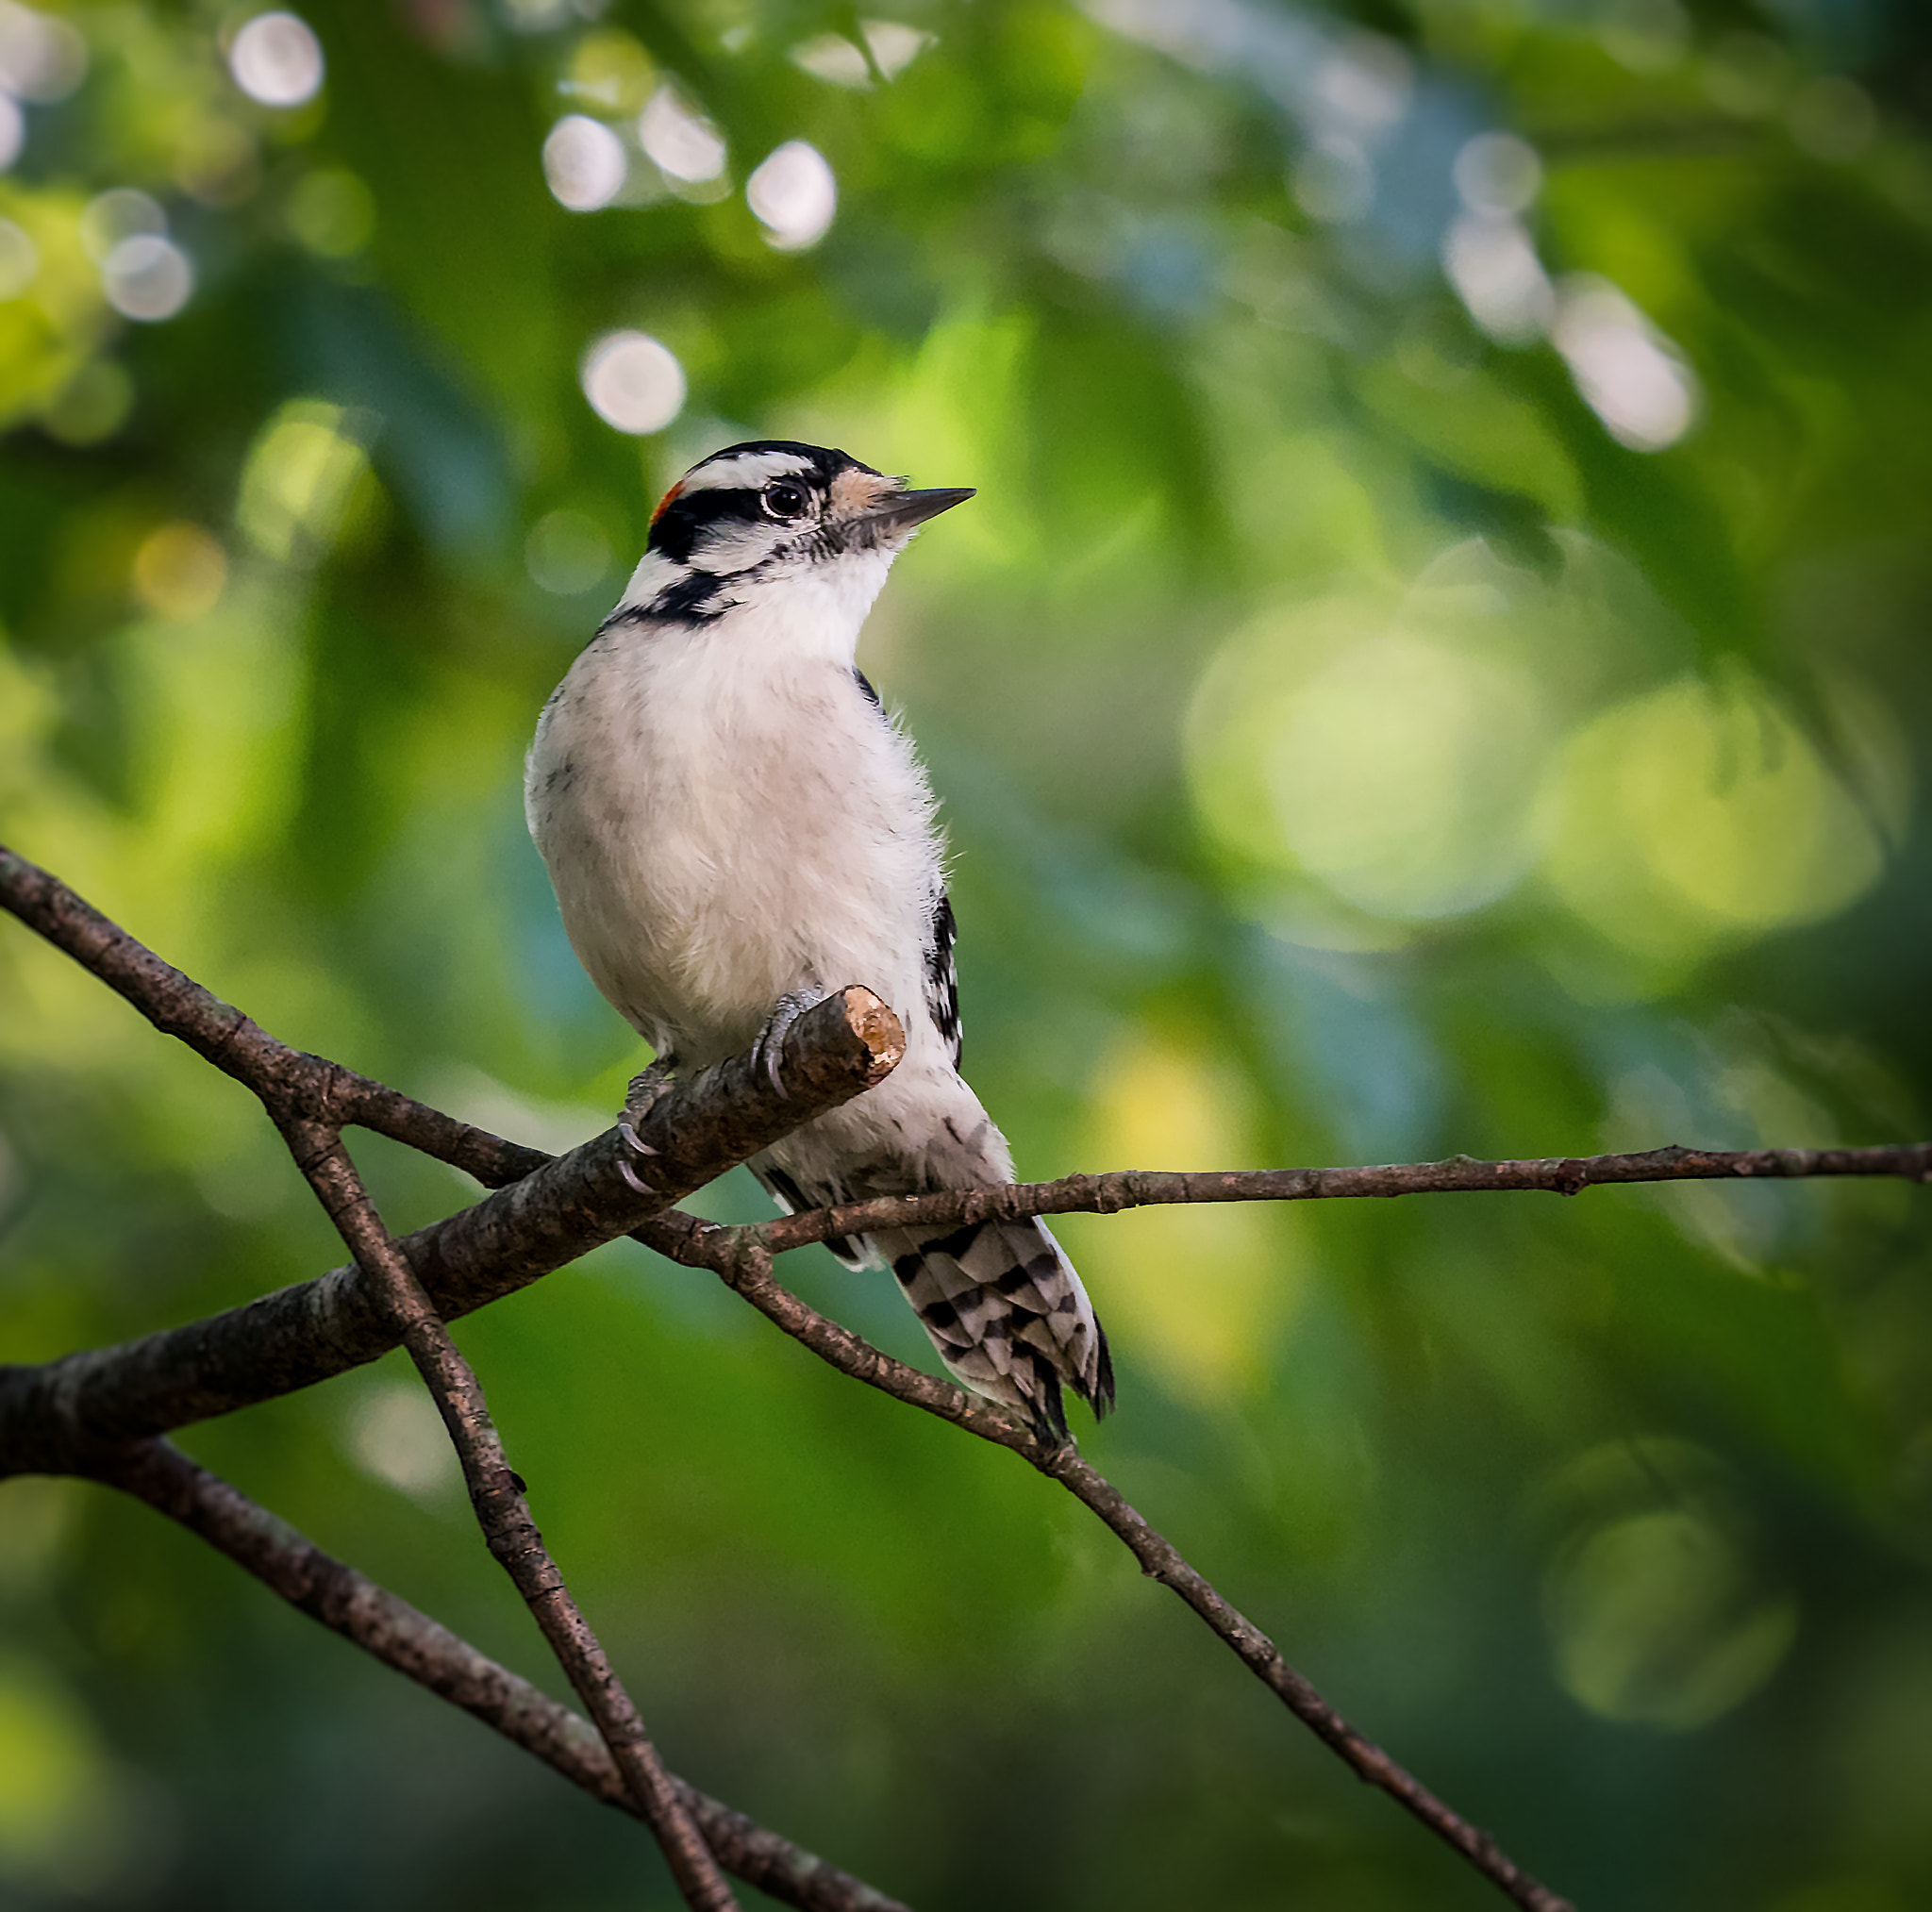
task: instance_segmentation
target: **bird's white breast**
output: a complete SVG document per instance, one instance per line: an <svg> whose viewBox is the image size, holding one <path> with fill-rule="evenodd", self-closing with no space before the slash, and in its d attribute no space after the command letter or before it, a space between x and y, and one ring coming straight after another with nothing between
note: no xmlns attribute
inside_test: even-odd
<svg viewBox="0 0 1932 1912"><path fill-rule="evenodd" d="M819 616L802 631L775 628L772 615L750 605L707 624L615 625L578 658L545 712L527 763L526 800L531 831L549 867L569 938L596 986L648 1039L692 1067L744 1048L783 995L863 982L892 1003L908 1023L923 1023L923 956L941 880L929 790L907 741L864 697L852 674L850 640L812 641L835 621Z"/></svg>

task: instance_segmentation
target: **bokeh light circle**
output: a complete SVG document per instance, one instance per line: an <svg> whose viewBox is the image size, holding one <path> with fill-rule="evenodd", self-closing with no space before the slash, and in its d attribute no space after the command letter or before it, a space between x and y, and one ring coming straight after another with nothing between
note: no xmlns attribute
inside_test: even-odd
<svg viewBox="0 0 1932 1912"><path fill-rule="evenodd" d="M1776 928L1835 916L1870 889L1883 872L1885 849L1872 822L1798 725L1756 683L1740 679L1717 687L1688 677L1602 711L1570 740L1547 795L1551 838L1547 873L1570 910L1614 942L1642 956L1687 957Z"/></svg>
<svg viewBox="0 0 1932 1912"><path fill-rule="evenodd" d="M585 115L574 114L558 121L543 143L542 161L546 180L554 197L568 209L580 212L597 210L608 205L623 189L629 166L623 142L609 125Z"/></svg>
<svg viewBox="0 0 1932 1912"><path fill-rule="evenodd" d="M533 581L545 592L565 597L593 589L608 573L613 554L603 528L586 513L566 507L550 511L537 521L525 540L525 567Z"/></svg>
<svg viewBox="0 0 1932 1912"><path fill-rule="evenodd" d="M747 203L765 227L767 241L779 250L800 250L816 243L830 226L837 209L837 185L831 167L816 148L804 141L790 141L774 150L749 177L746 187Z"/></svg>
<svg viewBox="0 0 1932 1912"><path fill-rule="evenodd" d="M282 108L303 105L319 91L325 73L322 48L312 29L297 15L283 10L256 15L236 33L228 52L229 70L242 91L262 105Z"/></svg>
<svg viewBox="0 0 1932 1912"><path fill-rule="evenodd" d="M1463 204L1474 212L1507 216L1524 213L1541 193L1543 166L1534 147L1516 134L1489 132L1473 136L1458 151L1453 166L1453 180Z"/></svg>
<svg viewBox="0 0 1932 1912"><path fill-rule="evenodd" d="M1680 440L1695 419L1698 387L1688 366L1619 288L1594 275L1578 274L1564 280L1551 336L1580 392L1614 439L1633 450L1660 451Z"/></svg>
<svg viewBox="0 0 1932 1912"><path fill-rule="evenodd" d="M581 389L594 411L614 428L636 436L659 431L675 420L683 407L687 391L686 375L675 356L659 341L637 330L619 330L604 336L585 355L580 376Z"/></svg>
<svg viewBox="0 0 1932 1912"><path fill-rule="evenodd" d="M71 21L13 0L0 0L0 92L34 104L53 104L71 96L86 75L90 62L87 39Z"/></svg>
<svg viewBox="0 0 1932 1912"><path fill-rule="evenodd" d="M708 121L690 108L672 87L660 88L643 107L638 124L638 140L644 153L670 177L698 185L718 178L724 172L727 150L724 141Z"/></svg>
<svg viewBox="0 0 1932 1912"><path fill-rule="evenodd" d="M87 253L98 265L104 263L122 242L137 236L164 236L169 223L164 209L150 194L132 188L113 188L97 195L80 213L78 235Z"/></svg>
<svg viewBox="0 0 1932 1912"><path fill-rule="evenodd" d="M171 240L159 234L138 234L117 243L102 265L103 287L109 303L125 317L148 324L173 318L186 305L193 291L193 270L188 258Z"/></svg>

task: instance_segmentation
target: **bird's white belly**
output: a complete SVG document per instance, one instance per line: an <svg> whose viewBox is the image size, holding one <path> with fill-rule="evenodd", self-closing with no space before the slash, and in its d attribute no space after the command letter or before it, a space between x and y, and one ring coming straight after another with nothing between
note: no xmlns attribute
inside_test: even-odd
<svg viewBox="0 0 1932 1912"><path fill-rule="evenodd" d="M642 643L596 647L580 658L546 716L531 756L528 794L533 832L550 868L568 936L595 985L647 1039L692 1067L744 1048L784 995L866 982L911 1022L921 1001L923 953L939 878L924 782L902 741L859 697L848 675L820 670L777 696L769 683L735 696L741 674L656 640L656 656Z"/></svg>

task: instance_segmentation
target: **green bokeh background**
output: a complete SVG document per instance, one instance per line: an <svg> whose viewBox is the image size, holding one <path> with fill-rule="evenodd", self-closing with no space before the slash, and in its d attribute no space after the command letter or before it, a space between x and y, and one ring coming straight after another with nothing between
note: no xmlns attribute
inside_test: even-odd
<svg viewBox="0 0 1932 1912"><path fill-rule="evenodd" d="M855 11L808 1L346 0L312 13L327 80L306 105L257 104L224 59L242 15L202 4L71 6L65 33L6 14L25 131L0 209L0 834L268 1028L522 1139L566 1146L607 1123L640 1054L574 965L519 812L520 758L541 702L620 589L658 490L703 452L746 435L800 436L978 496L902 560L860 655L929 757L952 838L970 1071L1027 1173L1923 1139L1931 1032L1924 757L1932 696L1932 16L1907 0L1371 0L1327 12L1257 0L883 0L867 72ZM1902 1185L1810 1184L1077 1217L1063 1232L1114 1335L1122 1407L1085 1450L1366 1731L1590 1912L1901 1912L1932 1904L1932 1324L1924 1195ZM1338 1766L1074 1505L1015 1462L826 1372L708 1281L622 1243L460 1325L553 1547L679 1771L921 1907L1483 1906L1489 1888ZM145 1509L74 1483L0 1483L0 1904L27 1907L668 1905L645 1836L306 1621ZM250 1101L18 927L0 929L0 1357L37 1360L222 1308L336 1262L333 1238ZM556 1691L535 1635L475 1536L409 1374L391 1363L181 1436L185 1446L332 1549ZM689 381L674 422L632 437L586 404L584 355L620 328L660 340ZM774 246L742 190L768 152L802 139L830 162L838 216L816 244ZM890 1288L808 1251L783 1270L817 1304L908 1359L931 1356ZM625 142L618 204L571 212L546 189L545 135L575 112ZM721 178L675 180L636 147L639 113L672 82L728 144ZM173 317L122 317L111 246L158 219L194 280ZM366 1139L358 1150L398 1229L469 1199L451 1173ZM764 1212L741 1173L697 1205L719 1217Z"/></svg>

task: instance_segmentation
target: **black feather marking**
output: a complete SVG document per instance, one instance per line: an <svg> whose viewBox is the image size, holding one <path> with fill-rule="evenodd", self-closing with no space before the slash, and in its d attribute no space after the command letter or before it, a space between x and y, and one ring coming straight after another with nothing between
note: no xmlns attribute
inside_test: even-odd
<svg viewBox="0 0 1932 1912"><path fill-rule="evenodd" d="M1023 1361L1031 1369L1031 1385L1021 1388L1028 1403L1028 1417L1038 1437L1052 1445L1063 1445L1070 1439L1059 1379L1050 1361L1041 1352L1023 1342L1015 1344L1015 1368Z"/></svg>
<svg viewBox="0 0 1932 1912"><path fill-rule="evenodd" d="M755 1176L777 1204L789 1213L799 1213L817 1207L835 1205L840 1197L834 1194L815 1200L808 1196L794 1178L786 1171L768 1160L748 1163ZM856 1269L862 1266L862 1257L846 1238L834 1237L825 1239L824 1245L844 1265Z"/></svg>
<svg viewBox="0 0 1932 1912"><path fill-rule="evenodd" d="M648 622L655 615L650 607L638 605L621 605L608 615L598 625L596 636L600 638L625 627ZM553 703L558 693L553 693Z"/></svg>
<svg viewBox="0 0 1932 1912"><path fill-rule="evenodd" d="M882 699L874 685L858 667L854 665L852 673L856 685L866 699L874 708L883 714L884 708Z"/></svg>
<svg viewBox="0 0 1932 1912"><path fill-rule="evenodd" d="M688 564L702 536L722 520L755 522L760 518L758 490L748 488L712 488L680 495L668 506L650 534L649 547L681 565Z"/></svg>
<svg viewBox="0 0 1932 1912"><path fill-rule="evenodd" d="M1089 1400L1096 1420L1105 1418L1115 1404L1115 1381L1108 1342L1106 1334L1095 1320L1095 1331L1098 1340L1098 1379Z"/></svg>
<svg viewBox="0 0 1932 1912"><path fill-rule="evenodd" d="M811 1206L796 1181L789 1172L774 1165L762 1165L754 1172L768 1191L792 1213L802 1212Z"/></svg>
<svg viewBox="0 0 1932 1912"><path fill-rule="evenodd" d="M925 1005L940 1036L948 1048L956 1071L960 1065L962 1051L962 1025L959 1007L958 973L954 951L958 926L947 893L941 893L932 920L931 936L925 954Z"/></svg>
<svg viewBox="0 0 1932 1912"><path fill-rule="evenodd" d="M985 1223L967 1223L946 1235L929 1239L924 1246L924 1254L942 1255L961 1263L977 1241Z"/></svg>
<svg viewBox="0 0 1932 1912"><path fill-rule="evenodd" d="M722 588L722 580L711 574L693 571L662 589L642 610L642 618L692 624L711 622L732 607L735 603Z"/></svg>

